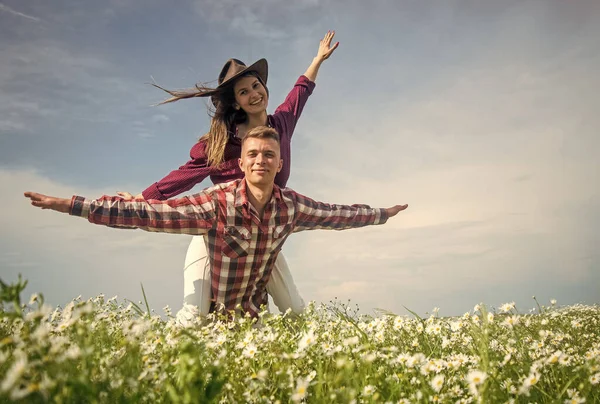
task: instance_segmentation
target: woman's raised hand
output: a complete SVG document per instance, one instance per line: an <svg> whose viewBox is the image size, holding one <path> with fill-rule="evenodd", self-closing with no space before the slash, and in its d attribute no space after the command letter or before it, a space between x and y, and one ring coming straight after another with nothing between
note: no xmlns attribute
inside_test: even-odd
<svg viewBox="0 0 600 404"><path fill-rule="evenodd" d="M319 59L322 61L328 59L335 50L339 45L339 42L336 42L332 47L331 44L332 40L335 34L335 31L328 31L324 38L320 42L317 57Z"/></svg>

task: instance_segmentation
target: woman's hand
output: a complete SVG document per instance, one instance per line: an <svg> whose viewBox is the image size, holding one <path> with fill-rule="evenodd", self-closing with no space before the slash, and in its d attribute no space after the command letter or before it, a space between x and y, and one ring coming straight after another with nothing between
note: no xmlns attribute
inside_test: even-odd
<svg viewBox="0 0 600 404"><path fill-rule="evenodd" d="M335 31L328 31L324 38L320 42L319 47L316 58L322 62L330 57L331 55L339 45L339 42L336 42L331 48L331 43L333 38L335 34Z"/></svg>
<svg viewBox="0 0 600 404"><path fill-rule="evenodd" d="M143 195L141 193L135 196L134 196L128 192L117 191L117 195L118 195L124 199L124 200L129 201L135 199L144 199Z"/></svg>
<svg viewBox="0 0 600 404"><path fill-rule="evenodd" d="M338 46L340 42L336 42L332 47L331 44L332 40L335 34L335 31L328 31L324 38L320 42L318 51L311 64L308 68L304 74L310 81L315 82L317 77L320 66L324 60L328 59Z"/></svg>

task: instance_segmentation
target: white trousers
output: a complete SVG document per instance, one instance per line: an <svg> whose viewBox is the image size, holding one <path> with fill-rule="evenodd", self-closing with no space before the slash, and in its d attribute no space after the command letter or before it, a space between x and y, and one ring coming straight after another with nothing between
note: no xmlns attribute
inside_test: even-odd
<svg viewBox="0 0 600 404"><path fill-rule="evenodd" d="M187 250L184 268L184 305L198 306L199 315L206 316L209 312L212 294L211 287L211 269L204 236L194 236ZM271 296L274 303L283 314L288 308L297 315L305 309L305 304L296 287L284 256L280 251L267 285L267 291Z"/></svg>

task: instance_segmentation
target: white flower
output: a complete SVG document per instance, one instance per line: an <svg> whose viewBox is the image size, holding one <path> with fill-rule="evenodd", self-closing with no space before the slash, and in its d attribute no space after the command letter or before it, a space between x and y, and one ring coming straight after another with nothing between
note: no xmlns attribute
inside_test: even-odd
<svg viewBox="0 0 600 404"><path fill-rule="evenodd" d="M76 359L80 357L82 353L80 348L76 345L73 345L67 349L64 353L64 358L72 359Z"/></svg>
<svg viewBox="0 0 600 404"><path fill-rule="evenodd" d="M298 346L298 351L302 351L316 342L316 338L314 334L314 330L310 329L307 333L306 332L300 340Z"/></svg>
<svg viewBox="0 0 600 404"><path fill-rule="evenodd" d="M197 305L185 304L184 305L181 310L178 311L176 315L176 324L180 325L186 328L190 328L194 326L196 322L199 315L199 311Z"/></svg>
<svg viewBox="0 0 600 404"><path fill-rule="evenodd" d="M565 400L564 403L567 404L577 404L584 403L586 402L585 398L583 398L579 396L579 392L575 389L568 389L567 392L569 399Z"/></svg>
<svg viewBox="0 0 600 404"><path fill-rule="evenodd" d="M487 314L487 319L489 323L493 323L494 319L494 314L490 312L490 313Z"/></svg>
<svg viewBox="0 0 600 404"><path fill-rule="evenodd" d="M471 384L479 385L483 383L487 377L486 373L483 372L478 370L471 370L468 374L466 378L467 382Z"/></svg>
<svg viewBox="0 0 600 404"><path fill-rule="evenodd" d="M551 299L550 302L552 306L556 305L557 304L557 300L555 299Z"/></svg>
<svg viewBox="0 0 600 404"><path fill-rule="evenodd" d="M425 355L421 353L417 353L406 360L406 366L410 368L414 367L425 361Z"/></svg>
<svg viewBox="0 0 600 404"><path fill-rule="evenodd" d="M294 392L291 397L292 401L298 402L305 398L307 394L307 390L309 385L309 381L305 379L301 378L298 378Z"/></svg>
<svg viewBox="0 0 600 404"><path fill-rule="evenodd" d="M551 364L557 363L563 355L563 354L559 349L552 354L548 358L546 361L546 363Z"/></svg>
<svg viewBox="0 0 600 404"><path fill-rule="evenodd" d="M591 384L593 385L597 385L600 381L600 373L597 373L593 375L589 378Z"/></svg>
<svg viewBox="0 0 600 404"><path fill-rule="evenodd" d="M512 303L506 303L500 306L500 308L501 312L506 313L510 311L515 308L515 302L510 302Z"/></svg>
<svg viewBox="0 0 600 404"><path fill-rule="evenodd" d="M394 318L393 326L394 330L398 331L399 330L403 328L404 320L404 318L399 316L398 316Z"/></svg>
<svg viewBox="0 0 600 404"><path fill-rule="evenodd" d="M376 390L374 386L370 385L365 385L363 389L363 395L366 396L371 396L375 391Z"/></svg>
<svg viewBox="0 0 600 404"><path fill-rule="evenodd" d="M359 343L359 337L357 336L352 336L354 337L347 338L343 340L343 345L346 346L350 346L355 345Z"/></svg>
<svg viewBox="0 0 600 404"><path fill-rule="evenodd" d="M529 376L525 379L524 383L524 387L525 386L528 388L538 383L540 379L540 374L537 372L533 372L529 374Z"/></svg>
<svg viewBox="0 0 600 404"><path fill-rule="evenodd" d="M8 371L1 385L0 386L0 390L6 392L12 389L15 384L19 381L21 377L24 373L26 369L28 364L26 355L21 351L17 351L19 352L15 352L15 357L19 356Z"/></svg>
<svg viewBox="0 0 600 404"><path fill-rule="evenodd" d="M456 332L462 328L463 328L464 324L464 322L460 320L459 321L455 321L450 324L450 327L453 332Z"/></svg>
<svg viewBox="0 0 600 404"><path fill-rule="evenodd" d="M227 335L224 333L222 333L218 335L215 341L218 346L222 346L227 340Z"/></svg>
<svg viewBox="0 0 600 404"><path fill-rule="evenodd" d="M486 373L479 370L471 370L466 377L466 380L469 385L470 392L474 395L478 395L478 387L484 382L487 377Z"/></svg>
<svg viewBox="0 0 600 404"><path fill-rule="evenodd" d="M439 392L442 388L444 383L444 376L441 374L439 374L432 379L430 383L431 387L433 388L435 392Z"/></svg>
<svg viewBox="0 0 600 404"><path fill-rule="evenodd" d="M257 352L257 347L253 344L248 344L244 349L242 355L248 358L254 358L254 357Z"/></svg>
<svg viewBox="0 0 600 404"><path fill-rule="evenodd" d="M513 315L513 316L508 317L503 321L502 325L506 326L509 328L511 328L519 323L520 320L518 316Z"/></svg>
<svg viewBox="0 0 600 404"><path fill-rule="evenodd" d="M31 296L28 304L31 305L34 303L39 301L39 295L36 293L32 294Z"/></svg>

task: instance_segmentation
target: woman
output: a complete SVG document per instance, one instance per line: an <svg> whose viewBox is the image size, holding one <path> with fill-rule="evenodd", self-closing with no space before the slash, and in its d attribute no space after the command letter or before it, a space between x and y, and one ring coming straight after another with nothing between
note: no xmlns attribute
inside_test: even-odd
<svg viewBox="0 0 600 404"><path fill-rule="evenodd" d="M182 99L211 96L214 107L209 131L190 150L191 160L142 192L134 198L166 200L188 190L209 176L215 185L244 177L237 161L241 152L241 139L246 132L258 126L270 126L277 130L281 139L281 156L283 160L283 169L276 175L275 182L279 187L285 187L290 173L291 153L290 149L292 134L306 102L313 90L320 65L329 58L340 42L330 46L335 32L329 31L320 42L317 54L306 71L298 80L284 101L271 116L267 114L268 96L267 82L268 70L267 60L262 59L249 66L236 59L228 59L221 71L216 89L198 85L194 89L183 91L172 91L156 86L172 96L160 104L177 101ZM208 314L211 302L210 267L204 237L193 237L188 249L184 270L184 310L191 310L196 305L202 315ZM282 253L280 253L275 264L267 289L281 313L290 309L295 313L302 312L304 303L297 290ZM128 199L133 198L128 192L117 192L121 196Z"/></svg>

